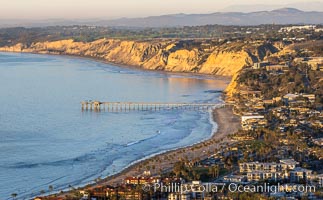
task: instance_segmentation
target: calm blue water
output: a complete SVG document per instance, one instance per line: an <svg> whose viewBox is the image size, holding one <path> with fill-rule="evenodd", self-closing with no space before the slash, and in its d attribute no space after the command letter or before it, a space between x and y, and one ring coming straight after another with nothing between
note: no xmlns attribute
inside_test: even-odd
<svg viewBox="0 0 323 200"><path fill-rule="evenodd" d="M19 198L23 198L38 194L42 190L47 191L50 184L57 190L66 189L69 185L76 186L88 183L99 177L103 177L119 171L135 160L166 150L188 145L209 137L212 131L208 112L167 110L158 112L147 111L120 113L107 113L81 112L80 101L94 99L104 101L115 101L200 102L219 101L219 94L211 91L223 88L222 81L201 79L201 78L132 70L83 59L54 56L23 54L0 53L0 199L8 199L12 193L17 193Z"/></svg>

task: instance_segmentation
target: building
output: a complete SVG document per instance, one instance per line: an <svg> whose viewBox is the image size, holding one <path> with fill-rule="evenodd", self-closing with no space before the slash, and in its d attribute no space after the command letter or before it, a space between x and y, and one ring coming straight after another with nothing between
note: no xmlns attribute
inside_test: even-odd
<svg viewBox="0 0 323 200"><path fill-rule="evenodd" d="M171 200L190 200L191 198L191 194L186 192L187 193L169 193L168 196L168 198L166 199Z"/></svg>
<svg viewBox="0 0 323 200"><path fill-rule="evenodd" d="M266 66L266 71L288 71L289 69L289 65L287 64L283 64L285 65L270 65Z"/></svg>
<svg viewBox="0 0 323 200"><path fill-rule="evenodd" d="M293 183L298 183L302 181L307 181L313 179L312 170L305 169L297 166L299 163L292 159L283 159L278 163L262 163L258 162L240 163L239 165L240 173L247 174L247 180L250 181L277 180L284 179L289 180Z"/></svg>
<svg viewBox="0 0 323 200"><path fill-rule="evenodd" d="M200 181L191 181L193 182L183 184L181 185L185 188L190 188L191 190L191 195L192 199L204 199L205 195L207 191L205 191L202 189L201 188L202 185L207 185L207 183L203 183Z"/></svg>
<svg viewBox="0 0 323 200"><path fill-rule="evenodd" d="M254 129L265 127L267 125L267 121L264 117L263 115L245 115L241 117L241 121L242 129L245 130L256 130Z"/></svg>
<svg viewBox="0 0 323 200"><path fill-rule="evenodd" d="M263 102L263 104L268 105L270 105L274 104L275 100L271 99L264 99Z"/></svg>
<svg viewBox="0 0 323 200"><path fill-rule="evenodd" d="M245 115L241 117L241 122L243 123L248 120L253 119L264 119L264 116L262 115Z"/></svg>
<svg viewBox="0 0 323 200"><path fill-rule="evenodd" d="M135 185L139 184L138 178L136 177L126 177L128 178L124 178L126 179L124 180L126 184L130 184Z"/></svg>
<svg viewBox="0 0 323 200"><path fill-rule="evenodd" d="M302 94L301 96L308 99L311 103L314 103L315 101L315 94Z"/></svg>
<svg viewBox="0 0 323 200"><path fill-rule="evenodd" d="M269 180L273 180L275 181L283 177L281 172L273 172L261 170L260 171L256 170L255 171L249 172L247 174L247 180L250 181L258 181Z"/></svg>
<svg viewBox="0 0 323 200"><path fill-rule="evenodd" d="M130 185L136 185L140 184L138 185L149 184L159 183L161 182L161 178L159 177L128 177L124 179L124 183Z"/></svg>
<svg viewBox="0 0 323 200"><path fill-rule="evenodd" d="M314 30L316 29L316 25L302 25L298 26L295 26L283 27L278 31L281 32L289 32L297 30Z"/></svg>
<svg viewBox="0 0 323 200"><path fill-rule="evenodd" d="M80 190L80 195L81 193L82 197L87 198L91 195L90 194L89 192L84 190Z"/></svg>
<svg viewBox="0 0 323 200"><path fill-rule="evenodd" d="M290 182L294 183L298 183L302 181L307 181L309 176L310 177L311 177L312 171L312 170L305 169L303 168L298 167L293 170L289 172Z"/></svg>
<svg viewBox="0 0 323 200"><path fill-rule="evenodd" d="M253 63L255 64L251 67L254 69L260 69L269 65L269 62L261 62L257 63Z"/></svg>
<svg viewBox="0 0 323 200"><path fill-rule="evenodd" d="M307 177L307 180L310 181L311 185L314 185L318 187L322 187L323 189L323 174L315 174L313 173Z"/></svg>
<svg viewBox="0 0 323 200"><path fill-rule="evenodd" d="M128 200L142 200L143 198L141 193L137 191L133 191L133 189L130 189L126 190L111 190L106 193L106 197L110 197L108 198L111 199L118 197L121 199ZM102 199L102 198L103 197L99 198Z"/></svg>
<svg viewBox="0 0 323 200"><path fill-rule="evenodd" d="M292 94L290 93L283 96L283 101L288 104L289 102L294 101L295 101L297 97L298 97L300 96L296 94Z"/></svg>
<svg viewBox="0 0 323 200"><path fill-rule="evenodd" d="M262 97L261 91L244 90L243 90L240 90L239 94L243 96L243 97L250 98L250 97L254 98L258 98Z"/></svg>
<svg viewBox="0 0 323 200"><path fill-rule="evenodd" d="M307 62L307 63L311 68L312 70L316 70L323 71L323 57L314 57L310 58Z"/></svg>
<svg viewBox="0 0 323 200"><path fill-rule="evenodd" d="M313 143L319 146L322 146L323 148L323 138L319 138L317 139L313 139Z"/></svg>
<svg viewBox="0 0 323 200"><path fill-rule="evenodd" d="M281 172L295 169L296 167L299 163L292 159L286 159L284 160L280 160L280 163L270 163L254 162L244 163L240 163L239 166L240 173L245 173L257 171L276 172Z"/></svg>
<svg viewBox="0 0 323 200"><path fill-rule="evenodd" d="M306 64L310 66L312 70L316 70L323 71L323 57L304 57L300 58L296 58L295 57L294 62L298 63L302 63Z"/></svg>
<svg viewBox="0 0 323 200"><path fill-rule="evenodd" d="M228 175L223 177L223 182L230 183L239 183L247 181L247 177L243 175Z"/></svg>
<svg viewBox="0 0 323 200"><path fill-rule="evenodd" d="M293 159L283 159L279 161L281 162L280 163L284 164L285 169L284 167L284 169L291 170L297 168L295 167L299 165L299 162L298 162Z"/></svg>
<svg viewBox="0 0 323 200"><path fill-rule="evenodd" d="M263 171L272 172L281 171L280 169L280 165L276 163L264 163L254 162L250 162L248 163L243 163L239 164L240 172L241 173L247 173L257 171Z"/></svg>
<svg viewBox="0 0 323 200"><path fill-rule="evenodd" d="M290 104L294 105L296 104L300 104L300 105L305 103L306 101L307 100L312 103L314 103L316 98L315 95L316 94L295 94L289 93L285 95L284 95L282 99L284 103L288 105Z"/></svg>

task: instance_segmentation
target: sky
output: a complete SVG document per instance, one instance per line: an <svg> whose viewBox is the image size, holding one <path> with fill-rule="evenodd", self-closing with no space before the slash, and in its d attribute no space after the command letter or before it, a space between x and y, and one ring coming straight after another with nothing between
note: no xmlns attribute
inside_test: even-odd
<svg viewBox="0 0 323 200"><path fill-rule="evenodd" d="M289 4L297 2L308 2L305 0L272 0L268 1L264 0L0 0L0 20L7 19L56 19L60 18L65 19L77 19L98 18L111 19L125 17L137 17L154 16L166 14L185 13L212 13L223 9L231 5L252 4L283 4ZM323 0L317 0L317 2L323 2Z"/></svg>

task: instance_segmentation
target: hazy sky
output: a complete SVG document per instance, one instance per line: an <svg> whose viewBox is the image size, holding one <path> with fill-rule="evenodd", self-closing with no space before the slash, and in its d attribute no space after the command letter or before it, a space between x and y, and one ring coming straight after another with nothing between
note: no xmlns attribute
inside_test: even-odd
<svg viewBox="0 0 323 200"><path fill-rule="evenodd" d="M251 4L286 4L298 2L306 2L306 0L272 0L268 1L264 0L0 0L0 19L33 19L38 18L42 19L55 18L107 18L132 17L138 17L156 15L180 13L209 13L218 11L230 5ZM323 0L319 0L319 2L323 2Z"/></svg>

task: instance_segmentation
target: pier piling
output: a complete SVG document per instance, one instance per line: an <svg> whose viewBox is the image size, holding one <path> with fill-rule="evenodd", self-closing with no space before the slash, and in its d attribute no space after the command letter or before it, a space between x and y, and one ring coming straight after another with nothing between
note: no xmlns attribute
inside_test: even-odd
<svg viewBox="0 0 323 200"><path fill-rule="evenodd" d="M226 104L216 103L171 103L149 102L111 102L89 101L82 101L81 103L81 107L82 111L93 111L98 112L103 111L105 110L109 112L130 111L149 111L172 110L188 110L186 111L193 110L206 110L211 109L215 107L224 107L225 105Z"/></svg>

